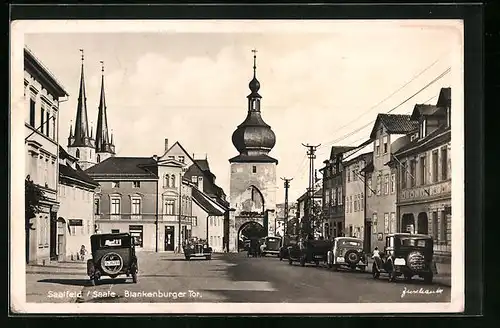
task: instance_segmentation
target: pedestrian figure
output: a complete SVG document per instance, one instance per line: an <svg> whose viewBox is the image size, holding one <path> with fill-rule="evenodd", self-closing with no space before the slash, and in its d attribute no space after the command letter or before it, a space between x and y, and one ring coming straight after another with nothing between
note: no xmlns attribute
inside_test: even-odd
<svg viewBox="0 0 500 328"><path fill-rule="evenodd" d="M380 252L378 248L379 247L375 247L374 251L373 252L372 259L378 259L376 258L380 259Z"/></svg>
<svg viewBox="0 0 500 328"><path fill-rule="evenodd" d="M84 245L82 245L80 251L80 257L83 262L85 259L85 257L87 253L87 251Z"/></svg>

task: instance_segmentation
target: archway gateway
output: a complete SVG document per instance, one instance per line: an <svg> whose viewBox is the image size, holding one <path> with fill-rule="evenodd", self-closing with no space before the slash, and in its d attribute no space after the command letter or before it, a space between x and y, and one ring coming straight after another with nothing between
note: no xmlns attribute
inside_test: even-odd
<svg viewBox="0 0 500 328"><path fill-rule="evenodd" d="M267 231L261 223L254 221L248 221L241 225L238 231L237 237L238 239L238 250L243 249L244 247L245 240L260 238L267 236Z"/></svg>

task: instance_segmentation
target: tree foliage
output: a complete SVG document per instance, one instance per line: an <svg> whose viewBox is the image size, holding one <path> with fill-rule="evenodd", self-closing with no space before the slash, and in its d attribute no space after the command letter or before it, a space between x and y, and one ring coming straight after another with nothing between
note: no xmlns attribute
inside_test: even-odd
<svg viewBox="0 0 500 328"><path fill-rule="evenodd" d="M309 236L309 238L313 238L315 233L322 233L323 211L320 201L316 201L310 202L308 201L307 205L305 208L305 213L303 221L301 225L301 235L305 237L305 236Z"/></svg>
<svg viewBox="0 0 500 328"><path fill-rule="evenodd" d="M41 211L40 207L40 203L44 198L44 194L40 187L33 182L28 174L25 180L25 220L26 230L34 229L31 220Z"/></svg>

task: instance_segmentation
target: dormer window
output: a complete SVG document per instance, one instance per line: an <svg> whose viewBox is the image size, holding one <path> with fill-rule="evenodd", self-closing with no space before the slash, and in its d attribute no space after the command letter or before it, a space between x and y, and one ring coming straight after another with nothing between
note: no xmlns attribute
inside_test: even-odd
<svg viewBox="0 0 500 328"><path fill-rule="evenodd" d="M426 120L425 118L421 120L420 125L420 138L424 138L426 135Z"/></svg>
<svg viewBox="0 0 500 328"><path fill-rule="evenodd" d="M388 152L388 136L384 136L383 139L383 154L387 154Z"/></svg>
<svg viewBox="0 0 500 328"><path fill-rule="evenodd" d="M375 141L375 151L376 155L380 155L380 141L381 140L377 139Z"/></svg>
<svg viewBox="0 0 500 328"><path fill-rule="evenodd" d="M180 156L179 155L178 160L180 163L184 163L185 161L185 157L184 156Z"/></svg>
<svg viewBox="0 0 500 328"><path fill-rule="evenodd" d="M193 182L191 183L197 184L198 178L197 180L197 176L192 176L191 181Z"/></svg>

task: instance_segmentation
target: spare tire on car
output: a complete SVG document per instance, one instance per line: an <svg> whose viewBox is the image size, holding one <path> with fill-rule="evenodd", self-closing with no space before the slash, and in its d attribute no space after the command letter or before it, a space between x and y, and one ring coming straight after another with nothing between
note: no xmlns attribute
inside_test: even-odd
<svg viewBox="0 0 500 328"><path fill-rule="evenodd" d="M352 250L348 250L345 255L345 260L349 265L353 266L358 264L359 263L361 258L359 252L355 250L351 249Z"/></svg>

